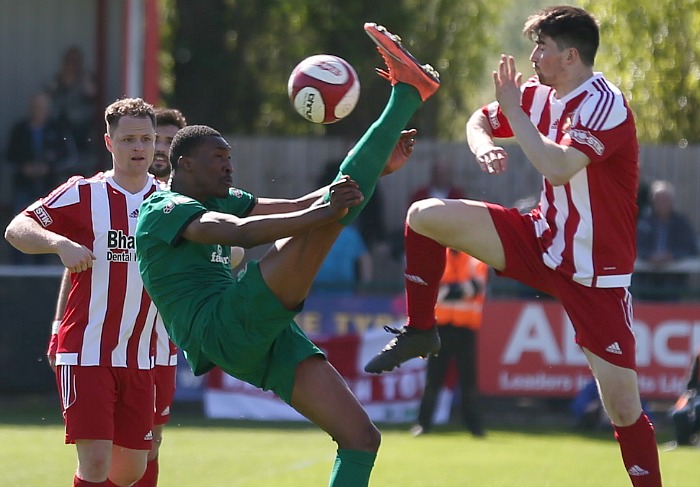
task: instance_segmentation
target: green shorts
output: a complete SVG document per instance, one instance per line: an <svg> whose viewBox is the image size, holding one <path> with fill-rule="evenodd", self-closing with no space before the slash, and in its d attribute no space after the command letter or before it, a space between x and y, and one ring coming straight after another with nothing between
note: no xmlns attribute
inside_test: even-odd
<svg viewBox="0 0 700 487"><path fill-rule="evenodd" d="M272 391L287 403L291 402L295 370L298 363L313 355L323 355L322 351L312 343L294 321L294 317L301 311L301 307L293 311L285 309L263 280L257 261L251 261L238 275L237 280L220 295L212 313L208 316L206 324L200 323L204 330L201 343L201 351L226 373L262 389Z"/></svg>

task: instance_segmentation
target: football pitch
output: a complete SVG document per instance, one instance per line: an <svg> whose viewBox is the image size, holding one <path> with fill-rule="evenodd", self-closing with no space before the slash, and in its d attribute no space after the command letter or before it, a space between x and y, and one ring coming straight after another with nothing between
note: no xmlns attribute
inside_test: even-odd
<svg viewBox="0 0 700 487"><path fill-rule="evenodd" d="M579 435L563 427L551 428L537 426L505 427L486 423L489 428L486 438L477 439L455 427L445 426L430 434L415 438L407 432L408 425L379 425L384 436L371 481L371 486L430 487L470 486L479 487L623 487L631 485L623 468L618 447L610 431ZM295 487L326 486L334 458L335 445L327 435L309 424L252 422L202 419L200 415L174 413L170 424L166 427L164 443L161 450L159 486L262 487ZM53 487L70 485L75 465L74 447L62 444L63 430L57 410L35 411L0 411L0 486ZM665 487L681 487L697 485L697 468L700 458L700 449L688 447L669 451L659 450ZM669 441L669 431L659 431L659 441Z"/></svg>

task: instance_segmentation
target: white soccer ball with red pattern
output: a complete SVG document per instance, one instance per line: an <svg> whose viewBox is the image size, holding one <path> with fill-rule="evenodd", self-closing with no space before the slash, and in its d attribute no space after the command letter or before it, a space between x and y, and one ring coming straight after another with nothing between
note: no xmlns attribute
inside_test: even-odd
<svg viewBox="0 0 700 487"><path fill-rule="evenodd" d="M314 123L330 124L338 121L348 116L353 110L358 102L360 91L359 79L354 69L348 62L337 56L325 54L311 56L300 62L291 73L288 83L288 94L295 111L304 118Z"/></svg>

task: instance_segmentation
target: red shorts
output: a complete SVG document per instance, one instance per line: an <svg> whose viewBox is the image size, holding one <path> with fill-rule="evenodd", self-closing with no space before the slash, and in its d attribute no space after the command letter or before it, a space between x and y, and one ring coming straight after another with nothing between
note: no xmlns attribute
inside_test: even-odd
<svg viewBox="0 0 700 487"><path fill-rule="evenodd" d="M157 366L153 369L155 384L155 408L154 425L162 425L168 423L170 416L170 407L172 404L176 387L176 376L177 366Z"/></svg>
<svg viewBox="0 0 700 487"><path fill-rule="evenodd" d="M56 373L59 396L61 400L65 426L65 443L86 439L111 440L114 445L137 450L150 450L152 441L154 398L153 374L151 370L145 370L114 367L59 365Z"/></svg>
<svg viewBox="0 0 700 487"><path fill-rule="evenodd" d="M598 288L584 286L566 277L545 265L542 259L542 251L537 240L533 222L528 216L522 215L515 209L507 209L499 205L487 204L490 214L503 246L505 255L505 269L498 274L514 279L557 298L562 304L574 327L576 343L608 362L617 366L636 370L635 339L632 329L632 300L627 288Z"/></svg>

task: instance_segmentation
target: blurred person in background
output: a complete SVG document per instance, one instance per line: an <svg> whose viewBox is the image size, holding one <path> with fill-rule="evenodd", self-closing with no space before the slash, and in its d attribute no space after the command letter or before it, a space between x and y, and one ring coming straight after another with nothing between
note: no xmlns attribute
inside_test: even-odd
<svg viewBox="0 0 700 487"><path fill-rule="evenodd" d="M635 296L641 299L668 301L679 300L687 287L689 275L684 272L668 272L667 267L681 259L697 255L697 237L696 232L688 218L675 208L675 189L669 181L657 180L649 185L650 204L646 211L640 215L637 227L637 258L643 263L647 264L649 268L635 273L633 280Z"/></svg>
<svg viewBox="0 0 700 487"><path fill-rule="evenodd" d="M417 436L431 431L436 403L451 364L455 363L458 377L457 390L459 394L458 400L461 423L476 437L483 437L485 433L479 401L479 394L477 380L477 335L482 323L489 268L484 263L462 252L452 249L446 249L446 261L445 270L440 282L435 312L437 329L441 339L442 346L439 354L430 356L427 364L425 389L420 404L417 424L411 429L412 435Z"/></svg>
<svg viewBox="0 0 700 487"><path fill-rule="evenodd" d="M85 57L83 49L75 44L67 48L63 55L58 71L48 85L47 90L52 99L54 117L61 122L69 126L77 147L80 158L79 163L84 167L84 171L91 172L95 170L98 165L95 160L97 149L98 131L94 128L97 117L97 84L94 76L85 65Z"/></svg>
<svg viewBox="0 0 700 487"><path fill-rule="evenodd" d="M693 358L688 374L688 380L686 385L686 389L679 397L670 412L670 415L673 423L675 436L675 446L689 446L698 444L698 436L700 432L700 397L699 393L700 385L700 348L698 348Z"/></svg>
<svg viewBox="0 0 700 487"><path fill-rule="evenodd" d="M348 293L353 293L368 286L371 282L373 277L373 263L372 256L358 226L365 214L372 212L376 205L370 208L371 201L377 201L376 189L363 212L353 224L344 227L333 244L318 272L314 281L314 290ZM317 181L317 186L324 186L333 181L337 174L339 163L330 161Z"/></svg>
<svg viewBox="0 0 700 487"><path fill-rule="evenodd" d="M438 157L433 160L431 168L430 177L428 183L415 189L410 198L410 203L429 198L441 198L458 199L466 197L464 191L454 183L452 162L448 159Z"/></svg>
<svg viewBox="0 0 700 487"><path fill-rule="evenodd" d="M47 93L39 92L32 96L29 103L27 116L15 124L11 130L6 156L13 169L14 175L14 195L13 208L15 215L39 197L47 194L77 163L77 151L70 132L66 126L51 118L51 99ZM45 255L29 256L19 252L14 252L14 264L44 263L48 261Z"/></svg>

